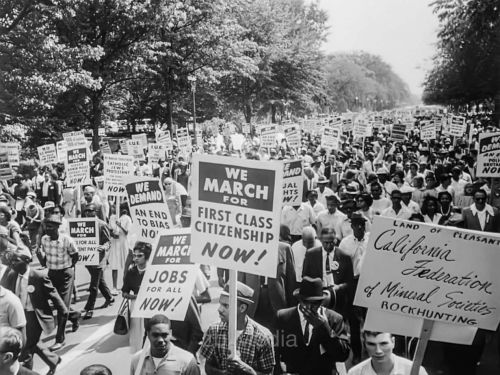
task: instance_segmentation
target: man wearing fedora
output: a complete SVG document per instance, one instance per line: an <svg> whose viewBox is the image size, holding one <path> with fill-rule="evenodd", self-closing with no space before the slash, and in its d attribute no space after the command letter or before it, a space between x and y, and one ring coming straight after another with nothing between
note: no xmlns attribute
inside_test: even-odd
<svg viewBox="0 0 500 375"><path fill-rule="evenodd" d="M349 341L342 316L331 310L321 306L326 296L323 290L323 283L321 278L312 278L306 275L302 280L300 287L294 293L299 302L298 307L292 307L278 311L277 322L277 335L276 358L279 365L278 372L306 375L329 375L337 373L335 363L344 361L348 358L350 349Z"/></svg>
<svg viewBox="0 0 500 375"><path fill-rule="evenodd" d="M48 375L54 374L57 366L61 360L59 356L49 350L38 345L42 332L49 334L55 329L55 322L49 300L60 315L68 315L68 309L54 287L46 272L30 267L32 256L30 250L26 247L18 247L10 258L11 268L6 280L6 285L11 291L17 295L22 303L27 322L26 327L26 342L19 358L24 362L24 366L31 369L33 364L33 354L37 354L49 367Z"/></svg>
<svg viewBox="0 0 500 375"><path fill-rule="evenodd" d="M218 311L221 320L211 325L206 332L199 352L207 375L238 374L272 374L275 364L275 359L273 347L273 337L270 331L256 322L247 315L248 306L253 304L253 289L242 283L237 281L237 315L236 328L237 332L236 355L230 355L228 348L229 299L228 286L221 293L219 301L220 305Z"/></svg>
<svg viewBox="0 0 500 375"><path fill-rule="evenodd" d="M330 307L347 318L350 305L349 300L350 290L353 280L353 270L351 258L341 253L335 245L337 240L334 228L323 228L320 234L320 240L323 246L310 249L306 252L303 266L302 277L308 276L314 278L320 278L323 284L323 288L327 294L327 298L324 302L325 306Z"/></svg>
<svg viewBox="0 0 500 375"><path fill-rule="evenodd" d="M317 182L317 186L318 186L315 190L318 194L318 195L317 199L319 203L321 203L325 208L327 204L326 201L326 197L329 196L334 195L334 191L327 187L329 180L324 176L320 176Z"/></svg>

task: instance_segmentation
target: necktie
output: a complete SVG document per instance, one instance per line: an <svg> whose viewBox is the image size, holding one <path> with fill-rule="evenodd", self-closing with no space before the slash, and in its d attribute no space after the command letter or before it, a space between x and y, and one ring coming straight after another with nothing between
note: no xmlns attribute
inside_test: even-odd
<svg viewBox="0 0 500 375"><path fill-rule="evenodd" d="M331 272L330 255L328 252L327 254L325 268L326 269L326 273L330 273Z"/></svg>
<svg viewBox="0 0 500 375"><path fill-rule="evenodd" d="M309 346L310 336L310 326L309 322L306 322L304 333L304 340L307 346L308 344Z"/></svg>
<svg viewBox="0 0 500 375"><path fill-rule="evenodd" d="M16 289L17 293L17 295L19 298L24 309L26 307L27 293L26 287L23 284L23 277L22 275L18 275L18 284Z"/></svg>

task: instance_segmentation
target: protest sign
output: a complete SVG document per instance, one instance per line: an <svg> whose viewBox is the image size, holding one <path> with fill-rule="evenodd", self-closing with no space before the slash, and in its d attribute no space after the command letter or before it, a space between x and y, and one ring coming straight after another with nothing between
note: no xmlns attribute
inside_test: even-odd
<svg viewBox="0 0 500 375"><path fill-rule="evenodd" d="M119 139L120 150L123 155L129 155L128 144L128 140L126 139Z"/></svg>
<svg viewBox="0 0 500 375"><path fill-rule="evenodd" d="M79 259L77 264L82 265L99 265L99 254L97 248L99 245L99 228L95 218L68 218L69 230L69 235L73 239L78 250Z"/></svg>
<svg viewBox="0 0 500 375"><path fill-rule="evenodd" d="M429 140L436 139L436 127L434 121L430 121L421 123L421 134L420 136L421 140Z"/></svg>
<svg viewBox="0 0 500 375"><path fill-rule="evenodd" d="M78 131L63 133L63 139L66 143L67 148L73 148L87 146L87 140L85 137L84 132L85 131L82 130Z"/></svg>
<svg viewBox="0 0 500 375"><path fill-rule="evenodd" d="M148 144L147 135L144 133L140 133L142 134L133 134L131 138L134 140L139 141L139 143L141 146L143 150L147 148Z"/></svg>
<svg viewBox="0 0 500 375"><path fill-rule="evenodd" d="M106 140L100 140L99 143L99 147L103 154L111 154L112 152L108 141Z"/></svg>
<svg viewBox="0 0 500 375"><path fill-rule="evenodd" d="M349 118L344 117L342 121L342 131L346 133L349 132L351 132L353 129L353 121L352 117L347 117Z"/></svg>
<svg viewBox="0 0 500 375"><path fill-rule="evenodd" d="M165 160L165 146L162 144L155 144L152 143L148 144L148 162L151 163L158 163L159 160Z"/></svg>
<svg viewBox="0 0 500 375"><path fill-rule="evenodd" d="M302 160L290 160L284 162L283 185L283 205L298 206L302 203L303 189L303 171Z"/></svg>
<svg viewBox="0 0 500 375"><path fill-rule="evenodd" d="M391 139L395 142L403 142L405 138L406 126L403 124L393 124L392 126L391 135Z"/></svg>
<svg viewBox="0 0 500 375"><path fill-rule="evenodd" d="M359 118L354 124L353 131L353 137L356 138L363 138L369 136L371 136L371 128L367 121L364 119Z"/></svg>
<svg viewBox="0 0 500 375"><path fill-rule="evenodd" d="M481 133L479 136L479 150L478 150L476 174L479 177L500 177L500 133Z"/></svg>
<svg viewBox="0 0 500 375"><path fill-rule="evenodd" d="M301 132L298 126L299 125L292 124L294 125L289 125L285 126L284 131L285 136L287 143L290 148L297 148L301 146Z"/></svg>
<svg viewBox="0 0 500 375"><path fill-rule="evenodd" d="M465 135L466 129L466 124L465 117L457 116L453 115L449 117L449 135L457 137L461 137Z"/></svg>
<svg viewBox="0 0 500 375"><path fill-rule="evenodd" d="M106 129L103 127L99 127L98 130L98 136L101 137L105 137L106 135Z"/></svg>
<svg viewBox="0 0 500 375"><path fill-rule="evenodd" d="M131 216L135 226L139 226L138 235L138 240L150 243L155 248L160 235L165 233L165 231L172 228L173 223L168 206L164 199L164 194L159 179L155 178L128 176L124 176L123 179L127 193Z"/></svg>
<svg viewBox="0 0 500 375"><path fill-rule="evenodd" d="M202 146L203 144L203 135L202 130L201 128L197 128L196 131L196 142L198 146Z"/></svg>
<svg viewBox="0 0 500 375"><path fill-rule="evenodd" d="M128 152L127 154L131 156L137 161L145 160L144 150L141 144L141 140L135 140L131 139L133 140L127 140L127 148Z"/></svg>
<svg viewBox="0 0 500 375"><path fill-rule="evenodd" d="M277 257L283 184L283 164L276 162L263 162L211 155L201 155L195 154L193 158L192 217L192 242L198 244L191 255L193 261L205 264L212 264L219 267L272 277L276 276Z"/></svg>
<svg viewBox="0 0 500 375"><path fill-rule="evenodd" d="M190 262L191 244L190 228L177 228L165 234L161 235L156 246L152 253L131 315L132 317L149 318L156 314L162 313L172 320L184 321L193 291L199 266Z"/></svg>
<svg viewBox="0 0 500 375"><path fill-rule="evenodd" d="M276 147L276 133L277 133L275 125L266 125L268 126L264 126L261 128L260 137L260 145L261 147L270 148Z"/></svg>
<svg viewBox="0 0 500 375"><path fill-rule="evenodd" d="M8 153L5 151L1 152L0 150L0 181L5 181L9 180L13 178L13 172L10 166L9 160L8 157Z"/></svg>
<svg viewBox="0 0 500 375"><path fill-rule="evenodd" d="M40 146L37 148L41 167L42 166L49 165L58 163L58 158L56 148L57 147L53 144L47 144L45 145Z"/></svg>
<svg viewBox="0 0 500 375"><path fill-rule="evenodd" d="M177 135L177 146L179 150L180 154L181 153L189 154L192 150L192 142L187 128L178 128L176 133Z"/></svg>
<svg viewBox="0 0 500 375"><path fill-rule="evenodd" d="M7 152L9 161L11 167L15 166L19 166L20 162L20 157L19 150L20 146L19 143L13 142L9 143L1 143L0 146L0 152L2 151Z"/></svg>
<svg viewBox="0 0 500 375"><path fill-rule="evenodd" d="M173 146L170 134L171 133L167 130L168 131L158 131L156 135L156 143L164 145L166 151L167 150L173 150Z"/></svg>
<svg viewBox="0 0 500 375"><path fill-rule="evenodd" d="M441 118L441 133L444 135L450 135L450 121L446 115L443 115Z"/></svg>
<svg viewBox="0 0 500 375"><path fill-rule="evenodd" d="M67 159L67 144L65 140L56 142L56 145L58 160L59 163L65 163Z"/></svg>
<svg viewBox="0 0 500 375"><path fill-rule="evenodd" d="M245 134L250 134L250 124L246 123L242 125L242 133Z"/></svg>
<svg viewBox="0 0 500 375"><path fill-rule="evenodd" d="M492 330L496 330L500 319L500 273L496 271L500 260L500 236L487 233L401 220L376 216L371 229L370 237L356 293L354 304L378 310L387 311L423 319Z"/></svg>
<svg viewBox="0 0 500 375"><path fill-rule="evenodd" d="M134 173L134 157L127 155L109 154L105 154L103 163L104 189L107 195L123 197L127 197L123 181L123 176L132 176Z"/></svg>
<svg viewBox="0 0 500 375"><path fill-rule="evenodd" d="M72 187L78 186L90 182L90 165L89 167L90 158L89 151L85 144L85 146L70 148L67 149L67 157L65 165L66 165L66 182L67 186Z"/></svg>
<svg viewBox="0 0 500 375"><path fill-rule="evenodd" d="M341 133L341 132L340 128L333 128L326 126L323 128L323 132L321 138L321 147L326 149L329 150L338 150L339 148L339 144Z"/></svg>

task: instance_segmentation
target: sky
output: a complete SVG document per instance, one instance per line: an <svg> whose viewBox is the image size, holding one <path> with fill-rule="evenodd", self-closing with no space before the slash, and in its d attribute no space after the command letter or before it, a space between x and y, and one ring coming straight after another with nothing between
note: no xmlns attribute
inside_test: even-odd
<svg viewBox="0 0 500 375"><path fill-rule="evenodd" d="M436 51L438 21L428 4L432 0L319 0L320 7L328 12L329 35L324 47L325 53L340 52L349 52L361 50L381 56L408 85L412 93L420 96L423 90L422 85L426 73L432 66L432 58Z"/></svg>

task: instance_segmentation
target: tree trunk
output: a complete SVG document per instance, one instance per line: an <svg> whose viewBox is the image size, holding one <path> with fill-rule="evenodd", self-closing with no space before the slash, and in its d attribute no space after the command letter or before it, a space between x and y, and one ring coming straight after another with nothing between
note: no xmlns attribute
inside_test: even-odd
<svg viewBox="0 0 500 375"><path fill-rule="evenodd" d="M276 119L276 105L275 103L271 103L271 123L273 123L273 124L277 122Z"/></svg>
<svg viewBox="0 0 500 375"><path fill-rule="evenodd" d="M99 129L102 123L102 113L101 100L102 96L101 93L94 93L91 98L92 106L92 122L91 127L93 130L93 135L92 142L93 150L96 151L99 149Z"/></svg>

